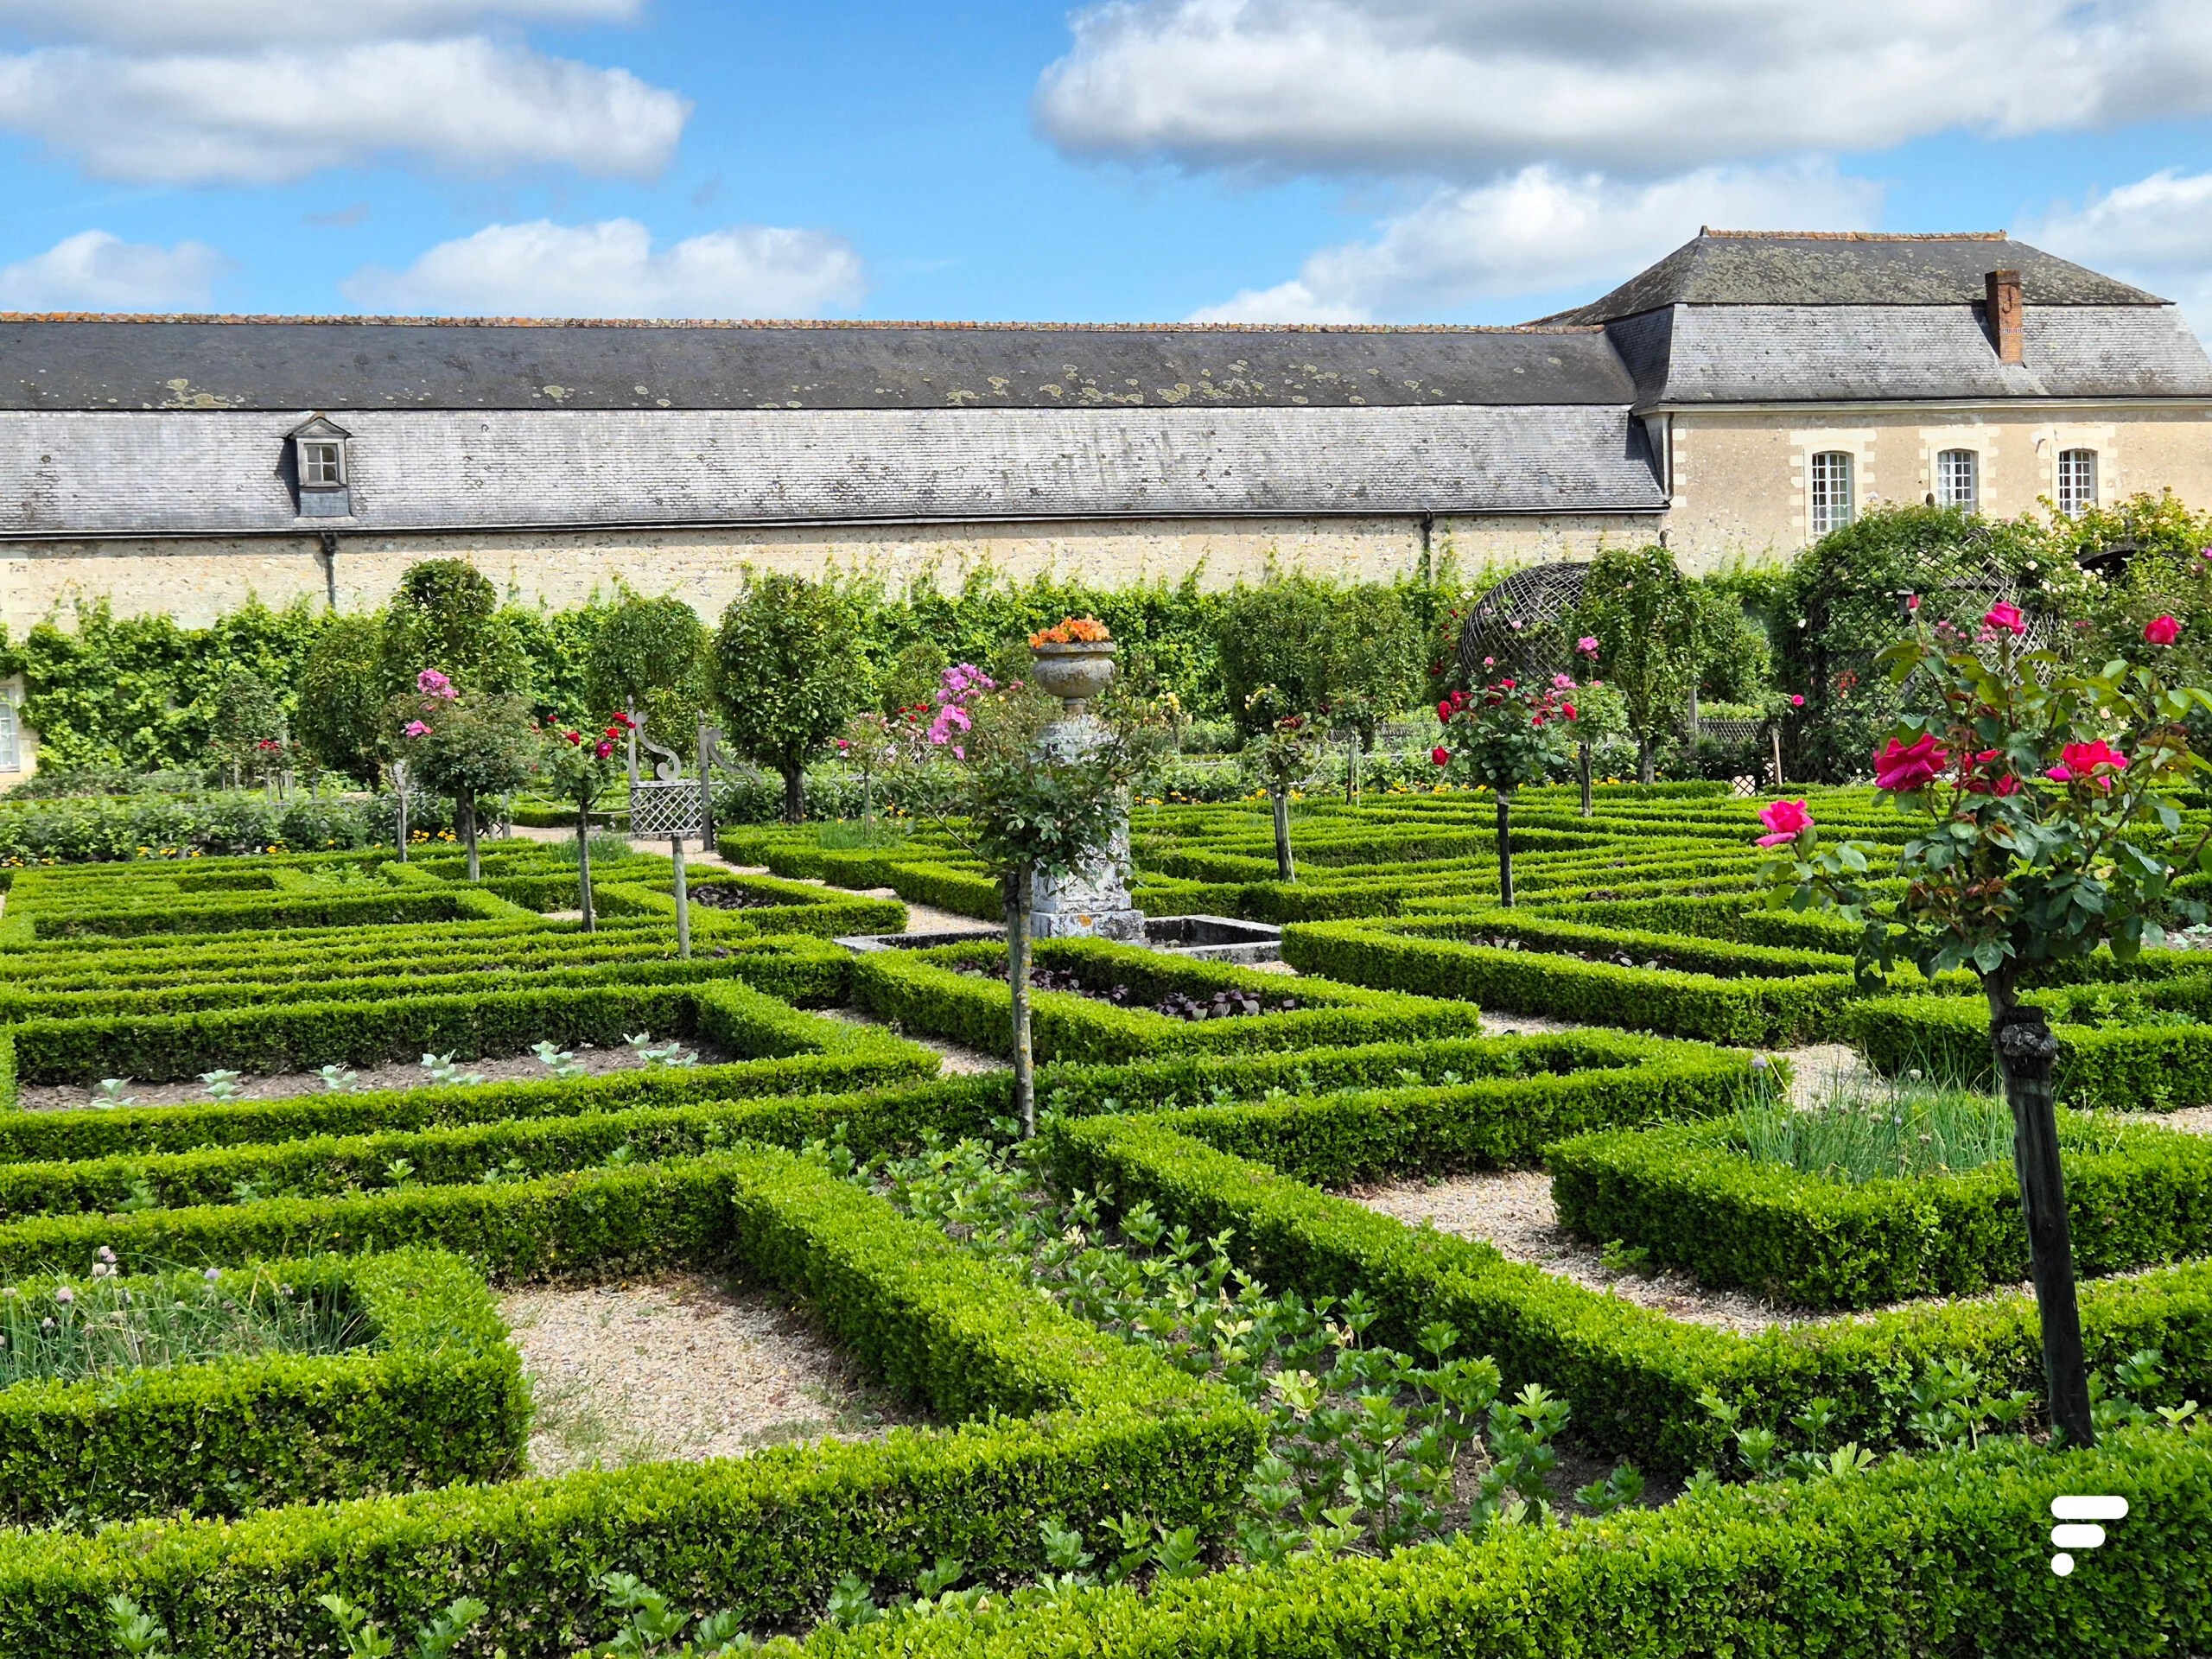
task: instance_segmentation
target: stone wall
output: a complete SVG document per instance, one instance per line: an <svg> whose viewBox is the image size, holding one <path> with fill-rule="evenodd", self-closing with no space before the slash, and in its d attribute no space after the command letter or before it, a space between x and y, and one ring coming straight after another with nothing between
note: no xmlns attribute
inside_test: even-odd
<svg viewBox="0 0 2212 1659"><path fill-rule="evenodd" d="M2082 447L2098 453L2099 500L2110 505L2132 493L2171 488L2193 508L2212 507L2212 411L2107 406L2069 411L2015 409L1699 410L1672 416L1669 442L1671 461L1669 543L1687 570L1707 569L1732 556L1786 556L1810 542L1808 479L1811 454L1840 449L1853 454L1855 506L1861 511L1872 501L1919 502L1936 489L1936 455L1947 448L1970 448L1980 456L1980 510L1999 518L2044 511L2038 498L2056 498L2057 458L2062 450Z"/></svg>
<svg viewBox="0 0 2212 1659"><path fill-rule="evenodd" d="M738 594L747 569L817 575L830 569L874 571L901 586L931 571L947 588L979 569L1022 579L1049 571L1109 587L1198 574L1211 588L1262 575L1271 566L1346 579L1386 580L1420 569L1424 528L1417 518L1100 521L963 525L429 534L339 534L333 558L314 537L14 542L5 544L4 620L16 633L49 614L67 619L73 601L107 598L119 614L168 612L186 626L203 626L254 595L275 606L302 595L346 610L371 609L385 601L408 566L425 558L464 556L521 601L571 607L625 582L645 594L677 593L711 620ZM1431 556L1455 556L1463 568L1588 556L1603 544L1642 543L1656 528L1649 516L1438 518L1427 533Z"/></svg>

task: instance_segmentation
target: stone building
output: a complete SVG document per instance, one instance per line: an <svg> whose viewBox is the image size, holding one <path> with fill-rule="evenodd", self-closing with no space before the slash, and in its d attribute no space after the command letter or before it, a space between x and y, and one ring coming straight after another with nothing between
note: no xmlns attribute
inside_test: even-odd
<svg viewBox="0 0 2212 1659"><path fill-rule="evenodd" d="M2069 508L2161 486L2212 505L2212 364L2171 303L2003 237L1705 233L1596 302L1519 327L1135 326L10 315L0 321L0 619L16 632L86 597L200 624L251 595L374 607L415 560L461 554L520 595L568 604L617 583L680 594L712 616L753 569L875 569L889 577L1054 569L1108 583L1192 573L1219 584L1278 566L1385 578L1450 550L1464 566L1568 556L1664 536L1687 567L1794 549L1878 499L1939 499L2007 516L2047 500Z"/></svg>

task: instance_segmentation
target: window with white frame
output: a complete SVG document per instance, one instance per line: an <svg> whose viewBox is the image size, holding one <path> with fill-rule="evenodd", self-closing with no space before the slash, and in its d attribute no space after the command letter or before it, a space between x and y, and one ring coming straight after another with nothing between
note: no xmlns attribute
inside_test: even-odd
<svg viewBox="0 0 2212 1659"><path fill-rule="evenodd" d="M342 446L339 440L315 438L299 440L300 484L306 488L336 488L344 485Z"/></svg>
<svg viewBox="0 0 2212 1659"><path fill-rule="evenodd" d="M1936 459L1936 497L1938 505L1958 508L1972 513L1979 508L1979 454L1974 449L1952 448L1940 451Z"/></svg>
<svg viewBox="0 0 2212 1659"><path fill-rule="evenodd" d="M12 701L3 694L0 694L0 772L12 772L21 769L20 739L16 709Z"/></svg>
<svg viewBox="0 0 2212 1659"><path fill-rule="evenodd" d="M1812 537L1817 538L1852 523L1853 514L1853 458L1848 452L1833 451L1814 454L1809 460L1809 527Z"/></svg>
<svg viewBox="0 0 2212 1659"><path fill-rule="evenodd" d="M2057 483L2057 502L2060 512L2069 516L2076 516L2098 505L2098 458L2095 451L2087 448L2072 448L2062 451L2058 458Z"/></svg>

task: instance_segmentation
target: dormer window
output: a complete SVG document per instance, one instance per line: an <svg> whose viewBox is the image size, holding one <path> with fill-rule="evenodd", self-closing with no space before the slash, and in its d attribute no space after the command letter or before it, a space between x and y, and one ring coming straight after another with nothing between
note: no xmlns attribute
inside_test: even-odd
<svg viewBox="0 0 2212 1659"><path fill-rule="evenodd" d="M348 448L351 434L319 414L288 435L298 516L324 518L352 516Z"/></svg>
<svg viewBox="0 0 2212 1659"><path fill-rule="evenodd" d="M300 441L300 474L302 486L309 489L336 487L343 485L343 450L340 440L318 438Z"/></svg>

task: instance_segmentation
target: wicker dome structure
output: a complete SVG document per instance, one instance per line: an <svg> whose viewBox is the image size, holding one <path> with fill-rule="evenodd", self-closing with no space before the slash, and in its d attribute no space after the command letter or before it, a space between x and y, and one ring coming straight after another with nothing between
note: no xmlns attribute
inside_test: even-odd
<svg viewBox="0 0 2212 1659"><path fill-rule="evenodd" d="M1485 593L1471 609L1463 623L1459 645L1459 662L1465 682L1473 686L1506 674L1529 681L1573 669L1573 642L1562 625L1581 601L1590 566L1586 562L1537 564L1514 572Z"/></svg>

